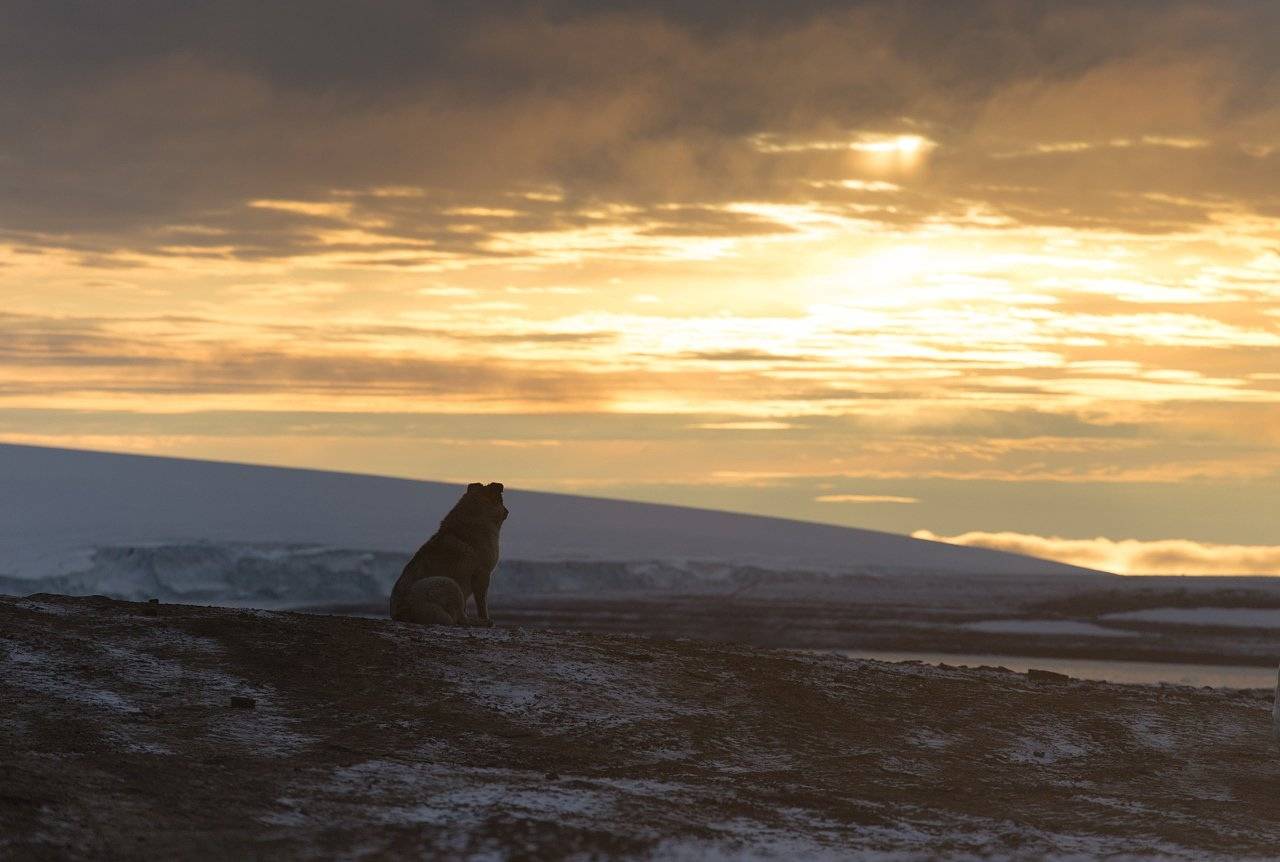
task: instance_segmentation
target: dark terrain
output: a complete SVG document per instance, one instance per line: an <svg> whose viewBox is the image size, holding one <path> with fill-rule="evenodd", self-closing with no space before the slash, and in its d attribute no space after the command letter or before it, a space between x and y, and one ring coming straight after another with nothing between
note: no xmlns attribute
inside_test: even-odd
<svg viewBox="0 0 1280 862"><path fill-rule="evenodd" d="M1280 839L1280 761L1271 735L1270 692L1127 686L1024 676L1006 671L879 663L708 642L507 627L484 630L431 629L379 620L48 596L0 599L0 858L373 858L846 858L854 852L905 859L968 855L1008 857L1273 858Z"/></svg>
<svg viewBox="0 0 1280 862"><path fill-rule="evenodd" d="M495 578L495 612L503 622L552 631L567 627L604 633L628 633L670 638L686 637L775 648L970 654L1275 667L1280 657L1280 629L1211 624L1175 624L1119 618L1115 615L1154 609L1280 609L1280 577L1075 577L938 574L829 574L732 569L724 581L646 582L632 574L597 587L599 565L578 580L570 576L575 564L535 564L505 560ZM316 605L310 610L385 618L386 600ZM1078 623L1081 631L1054 632L1053 624ZM990 630L1011 622L1026 627L1015 631Z"/></svg>
<svg viewBox="0 0 1280 862"><path fill-rule="evenodd" d="M1274 668L1280 656L1280 577L1121 577L1103 574L1073 575L962 573L856 566L837 571L765 568L742 563L686 560L531 560L508 557L498 564L490 599L498 621L549 630L572 629L748 643L757 646L891 653L937 653L1073 659L1097 659ZM0 575L0 594L108 595L124 599L335 613L387 618L389 593L409 553L313 545L193 542L103 546L87 552L64 573L35 578ZM1187 609L1187 619L1161 618L1170 609Z"/></svg>

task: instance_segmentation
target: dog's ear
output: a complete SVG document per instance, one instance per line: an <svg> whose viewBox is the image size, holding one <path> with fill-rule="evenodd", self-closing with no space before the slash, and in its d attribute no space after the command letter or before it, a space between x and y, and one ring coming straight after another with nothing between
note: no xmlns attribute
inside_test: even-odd
<svg viewBox="0 0 1280 862"><path fill-rule="evenodd" d="M468 492L479 490L483 488L483 484L478 482L468 484Z"/></svg>
<svg viewBox="0 0 1280 862"><path fill-rule="evenodd" d="M497 482L492 482L488 487L496 492L501 493L504 491L504 487L503 483Z"/></svg>

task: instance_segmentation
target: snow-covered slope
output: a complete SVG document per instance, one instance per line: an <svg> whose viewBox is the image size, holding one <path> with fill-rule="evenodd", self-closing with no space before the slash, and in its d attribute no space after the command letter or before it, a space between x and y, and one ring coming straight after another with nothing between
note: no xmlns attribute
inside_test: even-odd
<svg viewBox="0 0 1280 862"><path fill-rule="evenodd" d="M73 548L198 541L311 545L403 552L423 542L463 490L458 485L338 473L0 444L0 572L46 574L21 563ZM529 560L705 559L792 569L841 570L870 567L1015 574L1084 573L1088 570L1018 555L924 541L887 533L740 514L510 489L505 497L512 515L503 532L504 557ZM474 478L501 481L499 475Z"/></svg>

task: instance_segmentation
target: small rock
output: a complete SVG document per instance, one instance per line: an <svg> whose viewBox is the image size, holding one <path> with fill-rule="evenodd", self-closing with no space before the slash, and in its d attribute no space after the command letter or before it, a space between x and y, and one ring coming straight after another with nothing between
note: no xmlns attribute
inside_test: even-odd
<svg viewBox="0 0 1280 862"><path fill-rule="evenodd" d="M159 605L159 599L154 597L148 599L148 604L155 605Z"/></svg>
<svg viewBox="0 0 1280 862"><path fill-rule="evenodd" d="M1069 681L1073 678L1067 675L1050 671L1038 669L1028 669L1027 676L1030 681L1040 683L1064 683Z"/></svg>
<svg viewBox="0 0 1280 862"><path fill-rule="evenodd" d="M1045 752L1043 751L1035 751L1034 756L1038 758L1044 758L1045 756Z"/></svg>
<svg viewBox="0 0 1280 862"><path fill-rule="evenodd" d="M559 774L553 771L550 771L545 774L545 778L552 781L559 780L560 777Z"/></svg>
<svg viewBox="0 0 1280 862"><path fill-rule="evenodd" d="M245 709L254 709L256 706L256 700L251 697L239 695L235 695L230 697L230 705L232 708Z"/></svg>

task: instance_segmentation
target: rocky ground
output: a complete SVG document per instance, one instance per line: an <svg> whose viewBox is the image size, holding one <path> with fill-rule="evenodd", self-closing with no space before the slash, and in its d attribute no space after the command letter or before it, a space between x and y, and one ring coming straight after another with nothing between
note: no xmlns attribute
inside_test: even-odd
<svg viewBox="0 0 1280 862"><path fill-rule="evenodd" d="M603 578L598 564L575 577L570 563L545 573L517 560L498 572L490 602L505 622L541 630L580 629L605 634L640 634L670 639L683 637L749 644L758 647L884 653L935 653L1195 664L1265 668L1261 678L1271 677L1280 656L1280 578L1115 577L1083 578L916 574L826 576L816 573L730 569L720 581L695 573L660 584ZM386 618L388 588L371 601L297 604L292 609ZM1187 619L1167 620L1160 615L1185 610ZM1252 623L1233 615L1255 616Z"/></svg>
<svg viewBox="0 0 1280 862"><path fill-rule="evenodd" d="M889 606L843 601L786 601L737 598L729 602L720 597L638 595L633 597L541 596L504 597L503 620L530 628L555 631L570 627L604 633L638 633L670 639L689 637L773 648L913 653L941 653L1205 664L1268 668L1263 677L1272 677L1280 652L1280 632L1270 629L1101 621L1095 616L1009 610ZM385 603L347 609L357 613L386 617ZM1054 633L1054 625L1069 624L1065 632Z"/></svg>
<svg viewBox="0 0 1280 862"><path fill-rule="evenodd" d="M665 858L874 858L1003 857L1274 858L1280 843L1280 753L1271 737L1270 692L1138 687L1021 676L1007 671L891 664L707 642L568 631L430 629L378 620L40 595L0 599L0 858Z"/></svg>

